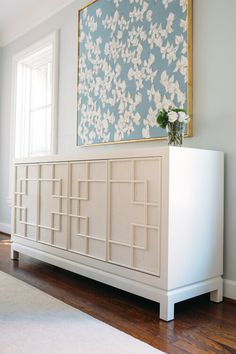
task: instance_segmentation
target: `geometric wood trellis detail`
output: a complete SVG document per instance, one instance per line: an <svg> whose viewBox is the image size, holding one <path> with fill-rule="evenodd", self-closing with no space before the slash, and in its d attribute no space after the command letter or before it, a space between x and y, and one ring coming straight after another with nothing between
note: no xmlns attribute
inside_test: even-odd
<svg viewBox="0 0 236 354"><path fill-rule="evenodd" d="M81 178L72 181L77 184L77 196L72 195L72 191L70 191L70 197L69 195L70 205L70 211L71 209L71 201L77 201L77 210L76 214L69 213L69 218L77 218L77 232L73 235L84 238L86 242L85 245L85 251L83 252L72 250L73 252L90 256L92 255L89 252L89 240L95 240L105 244L104 246L106 247L106 242L107 242L106 238L90 235L89 224L90 217L86 215L81 215L81 202L89 201L89 189L90 183L107 183L106 179L90 179L90 166L92 162L87 162L83 163L86 169L86 178ZM83 234L81 231L81 220L84 220L85 224L85 230ZM85 191L86 191L85 195L82 195L81 190L81 183L85 184ZM106 260L106 257L104 257L103 260Z"/></svg>
<svg viewBox="0 0 236 354"><path fill-rule="evenodd" d="M62 163L42 164L34 164L34 170L29 170L31 165L23 165L23 172L17 177L18 187L15 192L14 199L14 210L20 210L15 218L14 231L15 235L59 248L66 249L72 252L84 255L155 275L159 275L160 251L160 219L161 197L161 180L160 180L162 164L160 157L151 157L149 158L118 159L94 161L81 161L65 162L55 175L55 167ZM130 186L124 190L130 190L130 199L125 198L123 202L124 208L139 206L138 219L132 221L132 213L130 214L128 223L125 228L128 237L119 237L119 230L116 239L112 239L111 228L113 221L111 211L113 198L120 198L118 194L113 195L112 184L126 184ZM100 212L105 223L100 225L101 235L93 233L99 220L99 215L90 214L89 203L94 203L92 198L96 198L96 189L101 190L97 198L102 198L102 208ZM49 220L49 225L45 225L41 219L42 197L46 203L50 198L53 205L53 200L57 200L57 211L53 206L46 215ZM113 164L120 161L128 163L129 174L126 179L122 169L113 177ZM151 261L149 269L142 269L142 251L145 258L154 252L156 261ZM119 252L119 246L127 248L124 264L122 258L113 258L111 251ZM28 191L31 186L35 198L30 205L24 205L23 197L29 196ZM150 170L146 174L136 175L136 163L139 171L146 167L145 162L149 161ZM152 191L151 183L155 183L159 196L153 195L154 199L150 198ZM73 165L78 165L79 176L72 174ZM42 238L41 229L49 230L49 234L46 234L46 241ZM33 219L29 221L28 210L32 206ZM24 229L16 232L17 223L24 225ZM50 183L49 189L42 189L43 183ZM42 169L46 166L51 166L51 170L46 170L46 176ZM30 237L32 231L29 227L35 228L34 238ZM73 233L71 233L72 219L75 219ZM151 249L150 244L155 244L155 251ZM74 237L75 246L72 247L72 237ZM95 165L101 163L97 171ZM22 166L16 165L16 171L18 175L17 168ZM122 209L122 198L119 205ZM153 171L152 164L156 164ZM90 221L94 224L90 228ZM158 171L159 178L155 173ZM54 239L57 235L58 240ZM118 164L116 168L120 168ZM93 195L89 194L93 191Z"/></svg>
<svg viewBox="0 0 236 354"><path fill-rule="evenodd" d="M148 224L148 207L154 207L160 210L160 203L148 202L148 194L149 182L147 179L139 180L135 178L135 164L137 160L127 160L126 158L126 162L130 162L131 166L131 179L124 180L122 179L113 179L109 178L109 184L123 184L123 183L131 185L131 196L130 205L136 205L143 206L144 218L144 223L131 223L131 242L127 243L119 241L109 239L108 241L109 245L118 245L130 248L130 263L128 266L129 268L140 270L139 268L135 267L134 262L134 250L149 251L148 238L148 230L153 230L157 231L157 237L160 238L160 227ZM135 200L135 184L142 184L144 188L144 201L139 201ZM135 229L140 228L144 229L144 238L142 246L135 244ZM110 247L108 247L108 261L118 265L125 266L121 263L112 261L110 257ZM161 164L161 160L157 158L153 159L153 161L157 161ZM111 174L110 170L113 162L110 163L109 174L110 176ZM159 273L159 268L153 273ZM109 237L111 233L109 229ZM138 159L139 162L143 160ZM159 190L160 188L160 182L159 184ZM158 215L158 213L155 214Z"/></svg>
<svg viewBox="0 0 236 354"><path fill-rule="evenodd" d="M25 226L24 233L23 237L27 237L27 226L31 226L36 228L36 239L38 242L47 243L39 239L40 229L45 229L51 231L51 242L47 244L54 245L54 232L61 232L62 228L62 222L61 217L63 216L67 217L67 212L62 212L62 200L67 198L67 196L62 195L62 179L54 177L55 173L55 166L53 163L52 168L52 178L41 178L41 165L38 165L38 178L28 178L28 168L30 165L25 165L26 171L26 177L19 179L20 188L19 192L14 192L15 198L14 209L20 210L19 222ZM45 182L51 183L51 187L52 193L51 197L54 199L59 199L59 211L50 211L50 226L40 224L40 194L41 184ZM32 182L36 183L37 192L36 213L36 223L32 223L28 222L27 212L27 208L22 205L22 197L28 195L28 182ZM59 193L57 196L54 192L56 182L59 186ZM55 215L59 215L59 220L58 225L55 225ZM19 195L19 205L16 201ZM21 237L23 235L16 235Z"/></svg>

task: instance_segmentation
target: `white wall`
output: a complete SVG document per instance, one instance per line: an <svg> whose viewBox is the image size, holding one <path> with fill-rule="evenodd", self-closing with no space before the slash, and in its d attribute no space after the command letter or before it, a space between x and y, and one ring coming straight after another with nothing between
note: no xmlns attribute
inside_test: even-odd
<svg viewBox="0 0 236 354"><path fill-rule="evenodd" d="M225 177L226 181L225 216L225 278L236 281L236 219L235 215L236 205L236 144L235 140L236 130L235 104L236 96L234 81L236 77L236 24L235 20L236 0L194 0L193 12L194 54L194 137L185 140L186 146L223 150L226 154L226 164ZM1 94L0 111L0 223L10 223L10 211L6 203L8 195L9 144L10 124L11 90L11 60L13 55L40 38L56 29L60 29L60 64L58 149L59 153L79 153L80 149L76 145L76 94L77 56L77 9L90 0L85 1L77 1L58 14L10 45L3 48L2 55L2 73L0 85ZM127 149L138 145L143 147L167 144L163 141L115 146L97 147L97 149Z"/></svg>

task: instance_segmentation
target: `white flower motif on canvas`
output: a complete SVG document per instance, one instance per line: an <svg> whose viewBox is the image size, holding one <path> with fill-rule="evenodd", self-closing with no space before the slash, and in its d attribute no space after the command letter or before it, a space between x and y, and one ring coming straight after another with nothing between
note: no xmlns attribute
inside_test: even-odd
<svg viewBox="0 0 236 354"><path fill-rule="evenodd" d="M187 110L188 90L188 59L187 32L188 0L98 0L79 13L79 59L78 82L78 145L145 139L160 137L166 133L156 125L156 117L159 110L170 106L181 107Z"/></svg>

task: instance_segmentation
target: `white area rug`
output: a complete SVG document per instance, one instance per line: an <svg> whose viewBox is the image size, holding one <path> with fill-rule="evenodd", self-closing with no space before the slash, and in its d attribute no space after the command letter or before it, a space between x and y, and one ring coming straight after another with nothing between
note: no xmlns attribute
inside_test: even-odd
<svg viewBox="0 0 236 354"><path fill-rule="evenodd" d="M0 353L3 354L115 354L152 354L163 353L156 349L82 312L31 286L5 273L0 272Z"/></svg>

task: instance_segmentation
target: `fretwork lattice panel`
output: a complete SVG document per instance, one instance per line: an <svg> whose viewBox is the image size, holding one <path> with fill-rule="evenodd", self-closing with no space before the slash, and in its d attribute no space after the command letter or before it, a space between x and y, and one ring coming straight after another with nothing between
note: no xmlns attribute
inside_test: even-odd
<svg viewBox="0 0 236 354"><path fill-rule="evenodd" d="M110 212L109 233L109 241L108 257L109 261L117 264L157 275L159 275L160 253L160 216L161 194L161 158L151 158L147 159L117 160L109 161L109 182L110 204L109 208Z"/></svg>
<svg viewBox="0 0 236 354"><path fill-rule="evenodd" d="M14 205L15 213L14 234L22 237L26 237L35 240L37 239L37 208L38 186L37 182L39 166L37 165L20 165L15 167L15 182Z"/></svg>
<svg viewBox="0 0 236 354"><path fill-rule="evenodd" d="M140 159L120 159L104 161L88 161L23 165L16 166L15 217L14 235L20 236L65 249L81 254L152 274L159 275L160 254L160 217L161 195L161 157Z"/></svg>
<svg viewBox="0 0 236 354"><path fill-rule="evenodd" d="M15 176L16 184L14 205L15 213L15 219L14 234L21 237L26 237L41 242L63 248L67 248L67 205L68 199L67 195L68 181L68 163L62 164L52 164L22 165L16 166Z"/></svg>
<svg viewBox="0 0 236 354"><path fill-rule="evenodd" d="M75 252L101 259L106 261L106 237L107 200L107 161L89 161L85 162L72 163L70 168L71 180L70 186L71 190L69 195L70 203L70 249Z"/></svg>
<svg viewBox="0 0 236 354"><path fill-rule="evenodd" d="M63 248L67 248L67 213L68 205L67 207L68 199L68 163L59 163L57 164L45 164L40 166L40 201L39 230L39 240L42 242L54 245Z"/></svg>

